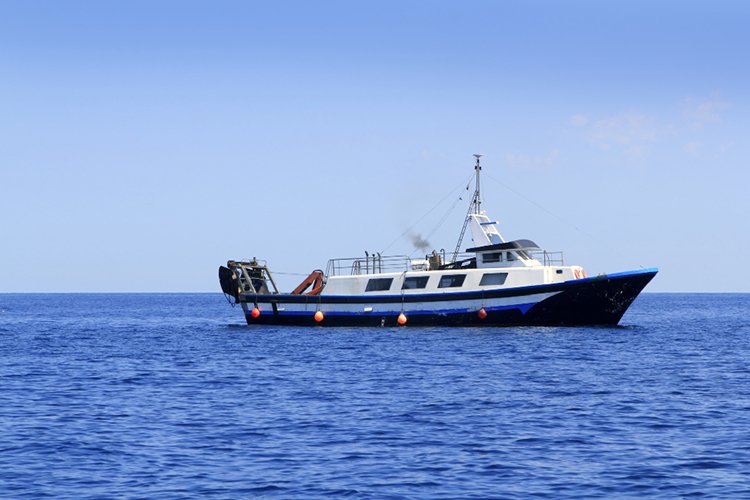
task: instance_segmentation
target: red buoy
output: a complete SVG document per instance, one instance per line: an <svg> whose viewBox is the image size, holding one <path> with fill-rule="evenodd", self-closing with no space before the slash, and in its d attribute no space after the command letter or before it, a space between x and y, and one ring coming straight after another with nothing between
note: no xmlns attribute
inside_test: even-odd
<svg viewBox="0 0 750 500"><path fill-rule="evenodd" d="M477 313L478 317L483 320L484 319L487 317L487 313L485 309L484 308L480 308Z"/></svg>
<svg viewBox="0 0 750 500"><path fill-rule="evenodd" d="M406 324L407 322L407 318L404 314L403 312L401 313L400 313L397 319L397 323L402 326Z"/></svg>
<svg viewBox="0 0 750 500"><path fill-rule="evenodd" d="M324 313L321 311L319 310L315 313L314 317L315 321L319 323L323 321L324 317Z"/></svg>
<svg viewBox="0 0 750 500"><path fill-rule="evenodd" d="M251 316L254 318L258 318L260 316L261 312L259 308L258 307L254 307L251 312Z"/></svg>

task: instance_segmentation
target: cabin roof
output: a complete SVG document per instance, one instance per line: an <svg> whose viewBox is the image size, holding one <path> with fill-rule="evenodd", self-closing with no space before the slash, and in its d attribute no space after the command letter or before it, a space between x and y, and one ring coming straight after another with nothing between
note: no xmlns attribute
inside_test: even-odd
<svg viewBox="0 0 750 500"><path fill-rule="evenodd" d="M466 252L482 252L506 250L513 250L540 249L540 247L533 241L526 239L520 239L508 242L471 248L466 249Z"/></svg>

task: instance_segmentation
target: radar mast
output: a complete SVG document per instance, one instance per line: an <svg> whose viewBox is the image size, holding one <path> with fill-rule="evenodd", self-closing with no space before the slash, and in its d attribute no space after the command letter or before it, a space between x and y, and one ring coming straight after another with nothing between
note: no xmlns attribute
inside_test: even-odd
<svg viewBox="0 0 750 500"><path fill-rule="evenodd" d="M475 171L475 177L476 181L475 186L475 191L456 246L453 255L451 262L455 262L459 253L462 242L472 214L480 214L481 210L480 175L481 171L480 158L484 155L480 154L472 154L476 158Z"/></svg>
<svg viewBox="0 0 750 500"><path fill-rule="evenodd" d="M481 203L480 180L480 175L481 171L480 158L484 155L480 154L472 154L476 159L475 169L475 173L476 185L472 205L474 213L478 214L481 213Z"/></svg>

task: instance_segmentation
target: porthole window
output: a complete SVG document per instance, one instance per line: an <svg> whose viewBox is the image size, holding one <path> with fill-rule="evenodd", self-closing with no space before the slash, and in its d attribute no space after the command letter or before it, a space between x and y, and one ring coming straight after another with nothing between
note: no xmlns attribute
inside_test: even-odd
<svg viewBox="0 0 750 500"><path fill-rule="evenodd" d="M446 275L441 277L438 287L439 288L461 287L463 285L466 275L464 274L456 274L454 275Z"/></svg>
<svg viewBox="0 0 750 500"><path fill-rule="evenodd" d="M480 282L480 286L499 285L503 285L507 278L508 273L485 273L482 277Z"/></svg>
<svg viewBox="0 0 750 500"><path fill-rule="evenodd" d="M502 261L502 252L495 252L491 253L487 253L482 255L482 259L483 263L497 263Z"/></svg>
<svg viewBox="0 0 750 500"><path fill-rule="evenodd" d="M401 288L405 290L408 289L421 289L425 288L429 278L428 276L420 276L416 277L406 277Z"/></svg>
<svg viewBox="0 0 750 500"><path fill-rule="evenodd" d="M385 291L389 290L393 281L393 278L373 278L368 281L365 292L381 291Z"/></svg>

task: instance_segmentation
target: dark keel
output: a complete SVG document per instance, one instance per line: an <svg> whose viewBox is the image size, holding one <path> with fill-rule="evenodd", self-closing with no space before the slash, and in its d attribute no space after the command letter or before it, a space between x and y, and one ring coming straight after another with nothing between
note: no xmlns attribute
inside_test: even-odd
<svg viewBox="0 0 750 500"><path fill-rule="evenodd" d="M513 326L517 325L544 326L616 325L636 297L657 273L656 269L593 277L564 283L523 288L514 293L510 290L501 291L503 296L522 295L544 292L559 292L524 311L519 308L488 310L486 318L480 319L476 311L446 314L407 314L408 320L406 326ZM248 324L261 324L311 326L397 326L397 314L337 314L329 311L321 323L315 322L312 311L309 315L285 315L269 311L256 318L246 315ZM284 298L277 296L278 303L284 303Z"/></svg>

